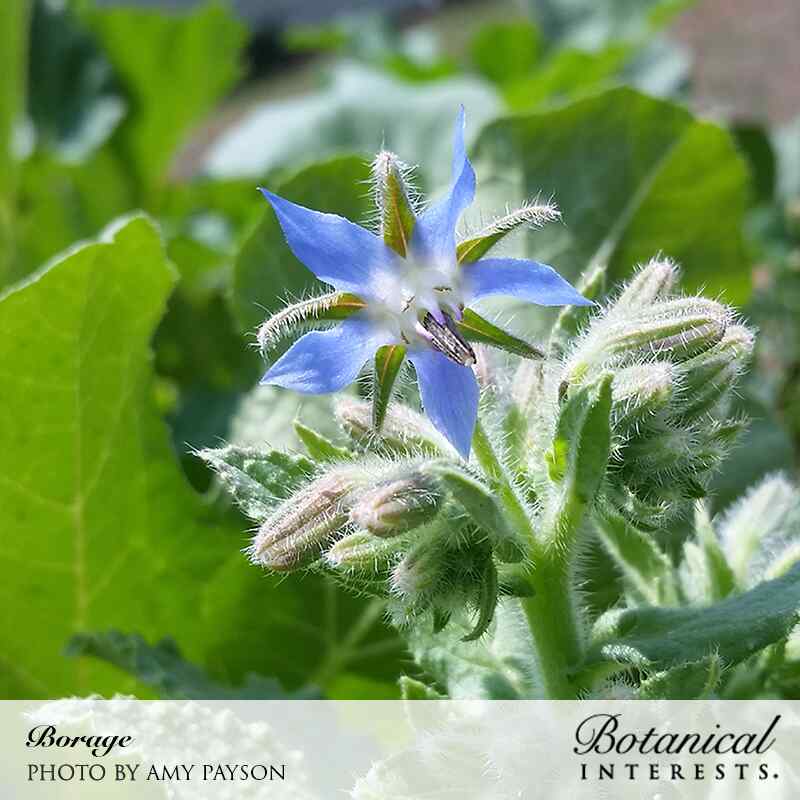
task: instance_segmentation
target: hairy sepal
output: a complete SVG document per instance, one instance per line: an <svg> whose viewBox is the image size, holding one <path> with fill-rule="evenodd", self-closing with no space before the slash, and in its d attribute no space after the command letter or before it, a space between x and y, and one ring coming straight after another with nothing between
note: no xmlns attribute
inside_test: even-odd
<svg viewBox="0 0 800 800"><path fill-rule="evenodd" d="M334 292L315 297L308 298L286 306L265 321L257 330L257 342L262 353L266 353L286 338L312 327L317 323L330 323L342 321L365 308L366 304L361 298L349 293Z"/></svg>
<svg viewBox="0 0 800 800"><path fill-rule="evenodd" d="M456 322L456 326L465 339L472 342L488 345L528 359L540 359L544 357L544 352L520 338L509 333L490 322L468 307L463 313L462 319Z"/></svg>
<svg viewBox="0 0 800 800"><path fill-rule="evenodd" d="M532 202L493 221L483 229L458 243L456 249L458 262L464 264L474 262L485 256L497 243L511 233L525 227L539 228L550 222L560 219L560 213L557 207L551 203L544 203Z"/></svg>

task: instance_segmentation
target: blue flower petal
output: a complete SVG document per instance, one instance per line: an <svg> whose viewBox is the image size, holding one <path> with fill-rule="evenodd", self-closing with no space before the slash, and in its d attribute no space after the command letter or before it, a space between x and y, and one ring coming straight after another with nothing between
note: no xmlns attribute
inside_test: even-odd
<svg viewBox="0 0 800 800"><path fill-rule="evenodd" d="M310 332L301 337L281 358L272 365L259 383L282 387L306 394L324 394L338 391L354 381L365 363L379 347L392 341L390 334L376 327L365 317L356 314L331 330Z"/></svg>
<svg viewBox="0 0 800 800"><path fill-rule="evenodd" d="M546 306L573 305L595 305L592 301L586 299L568 282L549 266L533 261L518 259L484 259L462 266L468 302L490 295L503 295Z"/></svg>
<svg viewBox="0 0 800 800"><path fill-rule="evenodd" d="M424 349L408 354L416 370L423 408L434 426L444 435L464 458L468 458L477 417L479 393L477 382L471 369L455 363L437 351Z"/></svg>
<svg viewBox="0 0 800 800"><path fill-rule="evenodd" d="M435 262L449 262L455 258L455 230L460 215L470 204L474 198L476 182L475 173L467 157L464 142L465 113L462 106L457 119L455 130L452 169L452 185L448 195L422 212L417 218L412 237L412 249L423 259Z"/></svg>
<svg viewBox="0 0 800 800"><path fill-rule="evenodd" d="M262 188L261 192L273 207L288 244L295 256L320 279L340 291L350 292L366 297L377 296L397 267L398 258L379 237L362 227L338 215L314 211L286 200Z"/></svg>

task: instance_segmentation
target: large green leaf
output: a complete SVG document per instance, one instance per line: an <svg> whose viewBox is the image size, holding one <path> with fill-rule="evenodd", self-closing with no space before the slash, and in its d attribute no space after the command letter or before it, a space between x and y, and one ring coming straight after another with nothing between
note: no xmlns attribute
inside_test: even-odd
<svg viewBox="0 0 800 800"><path fill-rule="evenodd" d="M153 688L161 699L288 699L287 695L275 680L249 673L242 685L233 687L213 680L200 668L184 660L174 641L168 637L151 646L140 635L128 635L112 630L104 633L75 635L69 642L66 651L68 656L97 658L135 676L144 684Z"/></svg>
<svg viewBox="0 0 800 800"><path fill-rule="evenodd" d="M706 607L690 608L666 608L646 607L628 610L616 614L608 625L602 618L598 623L598 636L588 655L588 661L608 660L654 669L665 669L689 662L700 661L716 652L727 665L737 663L753 653L785 637L797 621L800 607L800 564L780 578L762 583L747 592Z"/></svg>
<svg viewBox="0 0 800 800"><path fill-rule="evenodd" d="M240 57L246 34L244 28L221 3L208 2L189 14L180 15L130 8L104 8L88 12L86 18L110 60L130 100L131 110L120 130L123 144L134 165L146 191L156 188L162 180L178 146L183 143L191 127L199 122L228 91L241 73Z"/></svg>
<svg viewBox="0 0 800 800"><path fill-rule="evenodd" d="M80 247L6 294L0 302L0 391L5 409L0 421L0 448L5 456L0 473L0 697L35 697L129 690L116 671L98 663L65 659L60 651L73 633L111 628L138 633L152 641L171 634L188 659L228 682L241 682L248 672L276 676L291 689L311 682L323 688L343 671L384 682L397 674L398 638L383 625L381 608L344 595L323 581L267 579L238 552L244 543L242 520L217 520L184 481L155 404L148 343L175 279L156 230L144 216L117 223L99 242Z"/></svg>
<svg viewBox="0 0 800 800"><path fill-rule="evenodd" d="M749 294L749 270L741 229L749 191L747 169L729 134L711 123L698 121L682 106L650 98L623 87L581 100L556 110L500 120L483 130L477 145L477 158L484 196L494 205L538 195L553 196L563 211L564 226L549 226L530 237L535 249L529 253L574 278L592 261L607 262L611 279L627 277L636 263L645 261L660 252L677 260L684 268L686 289L693 290L705 285L709 294L724 290L726 301L741 303Z"/></svg>
<svg viewBox="0 0 800 800"><path fill-rule="evenodd" d="M27 0L16 0L0 4L0 287L8 281L8 265L13 262L14 245L13 232L17 170L13 150L13 139L23 100L29 6Z"/></svg>
<svg viewBox="0 0 800 800"><path fill-rule="evenodd" d="M130 211L134 204L130 176L126 173L124 163L109 147L103 147L93 153L90 158L80 164L68 164L60 161L52 154L40 149L24 162L19 181L17 212L17 251L15 261L9 273L10 280L15 281L29 274L40 265L75 242L95 235L116 216Z"/></svg>

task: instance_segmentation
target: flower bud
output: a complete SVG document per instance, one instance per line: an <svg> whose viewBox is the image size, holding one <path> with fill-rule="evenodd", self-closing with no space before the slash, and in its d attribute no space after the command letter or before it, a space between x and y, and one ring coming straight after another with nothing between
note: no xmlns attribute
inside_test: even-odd
<svg viewBox="0 0 800 800"><path fill-rule="evenodd" d="M447 583L447 573L449 565L448 550L439 539L426 539L419 541L392 570L390 584L392 592L407 603L424 606L437 594L441 587Z"/></svg>
<svg viewBox="0 0 800 800"><path fill-rule="evenodd" d="M401 404L397 403L389 406L380 433L375 432L372 422L372 408L368 402L345 396L336 400L334 406L334 414L340 426L353 442L362 446L375 445L390 451L403 454L420 451L431 454L438 454L449 449L446 443L424 416Z"/></svg>
<svg viewBox="0 0 800 800"><path fill-rule="evenodd" d="M313 481L304 488L280 504L270 516L262 523L249 549L251 560L277 571L289 571L311 563L319 558L323 550L348 522L348 514L343 500L359 485L353 469L342 469L332 471Z"/></svg>
<svg viewBox="0 0 800 800"><path fill-rule="evenodd" d="M720 303L702 298L690 297L658 302L648 308L625 315L609 314L591 326L585 338L569 360L566 381L571 384L581 380L588 372L609 366L621 366L632 361L658 356L677 362L682 362L711 348L723 338L730 316L729 310Z"/></svg>
<svg viewBox="0 0 800 800"><path fill-rule="evenodd" d="M365 576L378 576L390 567L396 560L398 555L401 551L402 545L390 540L378 538L369 533L361 531L347 535L335 542L326 552L324 558L328 565L336 570L355 572Z"/></svg>
<svg viewBox="0 0 800 800"><path fill-rule="evenodd" d="M680 415L682 419L693 419L712 410L719 401L732 390L752 354L754 346L754 337L751 331L741 324L728 327L721 341L712 348L684 363L681 368L683 383L682 392L684 400Z"/></svg>
<svg viewBox="0 0 800 800"><path fill-rule="evenodd" d="M581 306L573 305L562 308L556 321L551 329L549 345L549 351L554 356L561 357L566 350L572 337L576 336L597 308L596 306ZM588 300L598 301L605 292L607 267L603 264L592 264L582 275L576 286L579 292Z"/></svg>
<svg viewBox="0 0 800 800"><path fill-rule="evenodd" d="M676 264L670 260L655 258L642 267L638 271L628 283L612 306L610 313L615 315L623 313L627 314L634 311L647 308L660 298L668 296L675 286L679 278L680 272Z"/></svg>
<svg viewBox="0 0 800 800"><path fill-rule="evenodd" d="M655 362L650 364L635 365L618 370L614 375L612 387L614 424L616 428L623 431L636 428L640 422L666 406L672 397L673 381L673 366L667 362Z"/></svg>
<svg viewBox="0 0 800 800"><path fill-rule="evenodd" d="M350 517L355 525L379 537L392 537L416 528L430 521L437 513L441 503L442 496L433 482L418 470L378 486L361 496L351 510Z"/></svg>

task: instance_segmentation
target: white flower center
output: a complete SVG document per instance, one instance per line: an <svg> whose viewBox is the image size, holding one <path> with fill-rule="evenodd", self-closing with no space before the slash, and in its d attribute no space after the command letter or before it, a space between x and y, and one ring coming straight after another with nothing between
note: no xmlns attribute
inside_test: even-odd
<svg viewBox="0 0 800 800"><path fill-rule="evenodd" d="M433 265L421 263L411 257L402 261L402 271L386 280L385 285L379 288L378 297L369 302L367 310L377 323L390 329L399 340L413 347L428 344L430 339L419 323L429 314L441 320L444 313L455 319L460 318L463 301L458 264Z"/></svg>

